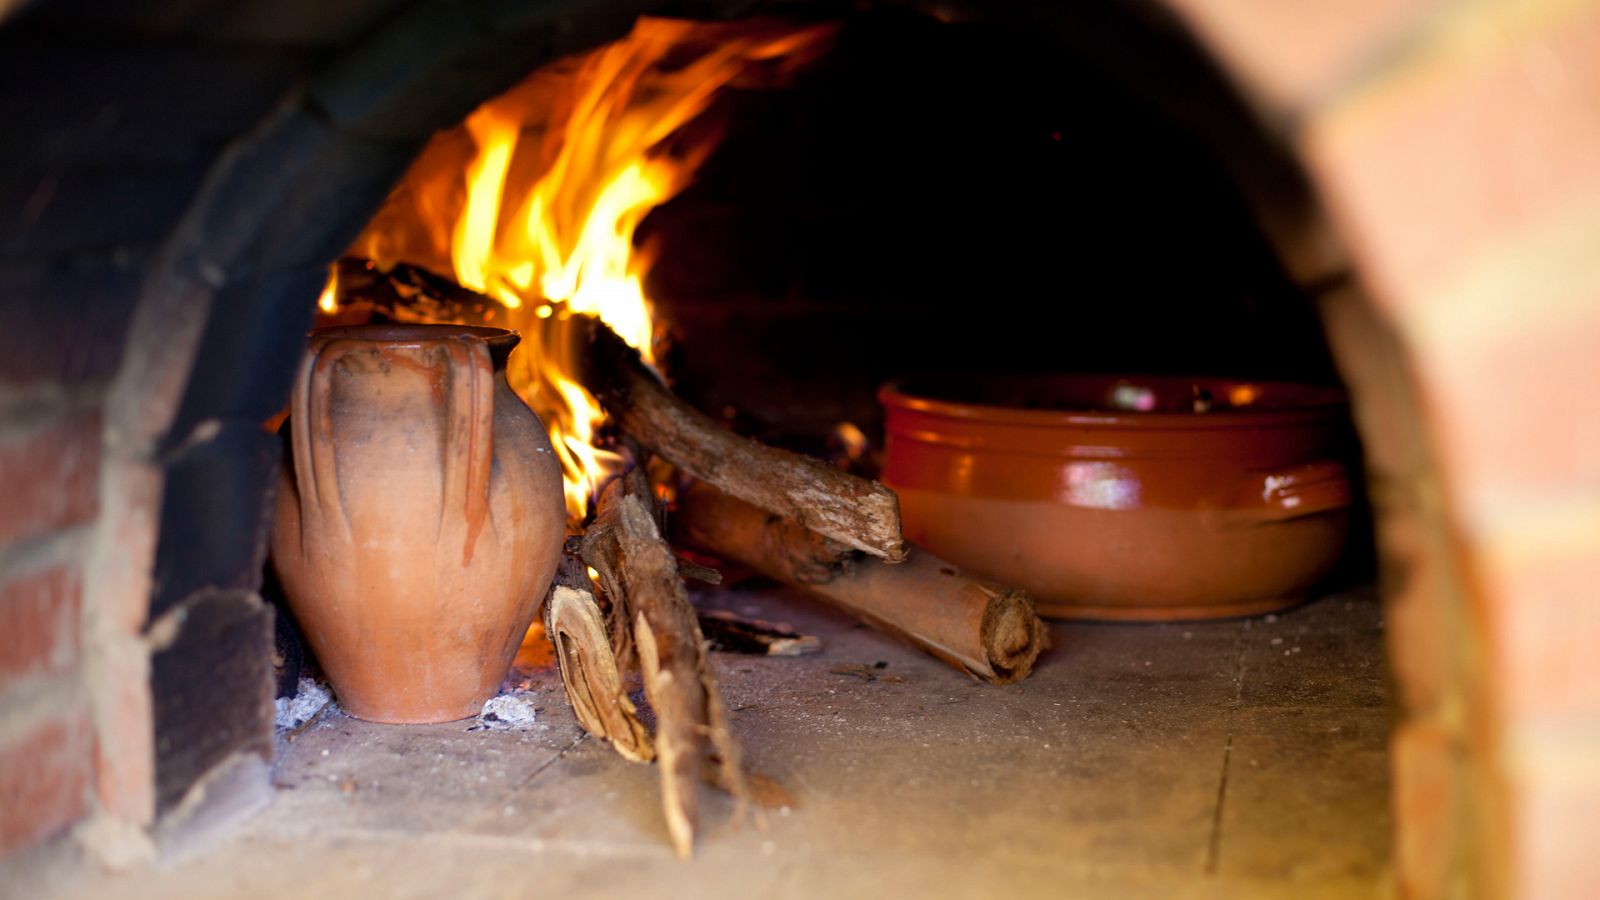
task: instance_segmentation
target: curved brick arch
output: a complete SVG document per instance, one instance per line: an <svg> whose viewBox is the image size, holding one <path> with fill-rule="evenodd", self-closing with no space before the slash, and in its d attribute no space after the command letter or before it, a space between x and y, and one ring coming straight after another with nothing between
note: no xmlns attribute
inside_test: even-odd
<svg viewBox="0 0 1600 900"><path fill-rule="evenodd" d="M1274 4L1171 0L1271 116L1286 122L1360 275L1362 290L1340 291L1325 304L1329 335L1355 398L1373 480L1386 578L1390 658L1398 676L1403 716L1393 746L1398 868L1406 894L1473 893L1525 896L1590 896L1600 890L1600 870L1585 845L1585 820L1600 808L1600 673L1592 660L1600 626L1593 599L1600 549L1600 378L1600 215L1600 5L1590 2L1442 2Z"/></svg>
<svg viewBox="0 0 1600 900"><path fill-rule="evenodd" d="M144 825L179 802L195 776L242 747L220 746L210 755L184 759L177 773L142 749L159 740L189 741L183 707L169 711L137 686L164 678L162 647L148 663L135 623L149 633L186 617L227 622L257 619L265 503L276 448L256 426L278 407L327 262L342 253L426 139L544 62L618 38L641 13L716 18L761 14L767 5L636 0L554 7L529 0L469 3L376 4L370 25L331 47L331 52L276 73L283 88L261 119L205 164L205 175L144 266L120 369L107 389L102 490L105 506L87 570L91 619L124 626L100 628L89 663L99 744L98 794L107 818ZM1153 8L1107 15L1107 8L1037 6L1018 8L1009 16L1018 26L1058 35L1063 51L1088 60L1194 132L1223 161L1286 256L1303 244L1306 187L1298 170L1179 26ZM906 3L945 19L995 16L988 9ZM180 18L155 28L185 36L207 25ZM261 34L262 22L224 28L231 37ZM310 21L298 38L314 42L331 26ZM215 691L242 690L255 673L240 671L235 684L216 684Z"/></svg>

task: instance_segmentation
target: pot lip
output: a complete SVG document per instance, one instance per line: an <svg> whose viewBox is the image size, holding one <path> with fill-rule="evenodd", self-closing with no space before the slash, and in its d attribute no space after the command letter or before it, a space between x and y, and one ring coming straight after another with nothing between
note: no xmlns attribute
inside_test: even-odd
<svg viewBox="0 0 1600 900"><path fill-rule="evenodd" d="M314 329L307 334L312 341L343 339L391 344L417 344L428 341L456 338L469 338L482 340L492 348L511 348L522 339L518 331L497 327L450 324L373 323L358 325L342 325Z"/></svg>
<svg viewBox="0 0 1600 900"><path fill-rule="evenodd" d="M1250 385L1305 397L1305 402L1290 402L1250 408L1225 408L1203 413L1100 409L1087 406L1055 409L1029 409L986 403L942 399L918 387L946 383L951 379L895 379L879 387L878 400L890 414L899 411L920 413L980 425L1012 425L1042 427L1112 427L1142 430L1197 430L1254 428L1323 419L1343 413L1349 402L1343 390L1335 387L1282 380L1179 375L1149 375L1138 373L1082 373L1074 374L1023 376L975 376L972 382L1035 381L1062 385L1131 382L1177 384Z"/></svg>

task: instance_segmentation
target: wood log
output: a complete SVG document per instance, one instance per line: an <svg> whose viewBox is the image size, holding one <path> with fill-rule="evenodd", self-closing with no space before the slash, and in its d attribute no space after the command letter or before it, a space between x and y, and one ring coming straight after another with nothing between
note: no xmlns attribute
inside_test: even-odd
<svg viewBox="0 0 1600 900"><path fill-rule="evenodd" d="M826 563L816 555L817 542L798 532L802 527L700 482L680 492L673 522L676 543L734 561L775 579L806 589L879 629L896 636L975 677L1000 685L1027 678L1039 653L1047 644L1048 634L1028 594L970 574L912 545L907 561L895 566L859 554Z"/></svg>
<svg viewBox="0 0 1600 900"><path fill-rule="evenodd" d="M461 286L452 279L411 264L397 263L385 272L368 260L346 256L337 261L337 301L340 308L348 308L355 313L370 312L383 319L405 322L504 325L505 313L503 305L488 296Z"/></svg>
<svg viewBox="0 0 1600 900"><path fill-rule="evenodd" d="M572 316L572 334L588 348L575 354L584 364L579 377L626 434L695 477L760 508L778 514L839 543L894 563L904 558L906 551L896 494L882 484L853 476L822 461L759 443L729 431L675 396L635 351L598 319L587 316Z"/></svg>
<svg viewBox="0 0 1600 900"><path fill-rule="evenodd" d="M587 349L573 354L585 364L577 376L620 424L624 432L685 471L763 509L777 513L846 546L897 563L905 554L897 495L882 484L852 475L822 461L773 447L730 432L674 395L644 361L606 325L590 315L566 316L569 338ZM497 301L418 267L400 263L383 272L364 259L347 258L339 262L341 304L352 300L389 319L497 325Z"/></svg>
<svg viewBox="0 0 1600 900"><path fill-rule="evenodd" d="M722 574L717 570L697 563L682 556L677 556L677 562L680 576L687 580L695 580L706 584L717 585L722 583Z"/></svg>
<svg viewBox="0 0 1600 900"><path fill-rule="evenodd" d="M583 539L583 560L596 569L619 614L629 616L647 698L656 715L655 749L661 777L663 810L675 851L687 858L692 852L698 816L698 782L708 773L735 797L741 812L747 799L739 747L729 728L728 715L709 666L702 637L680 575L678 559L662 536L652 489L640 466L612 482L602 493L594 520Z"/></svg>
<svg viewBox="0 0 1600 900"><path fill-rule="evenodd" d="M627 692L604 611L578 553L575 541L569 541L569 550L563 557L547 599L545 610L546 632L555 647L558 665L566 695L581 725L592 735L606 741L625 759L642 762L655 759L654 744Z"/></svg>
<svg viewBox="0 0 1600 900"><path fill-rule="evenodd" d="M630 668L637 667L637 657L633 640L634 619L629 591L623 575L623 561L620 542L621 515L620 498L626 489L626 480L633 476L631 471L613 481L601 494L596 505L596 514L579 542L580 557L587 566L592 568L606 599L607 620L613 646L620 661Z"/></svg>
<svg viewBox="0 0 1600 900"><path fill-rule="evenodd" d="M802 634L787 626L776 623L741 617L725 611L702 611L698 615L699 626L710 650L751 655L782 656L797 656L820 651L822 646L820 639L814 635Z"/></svg>

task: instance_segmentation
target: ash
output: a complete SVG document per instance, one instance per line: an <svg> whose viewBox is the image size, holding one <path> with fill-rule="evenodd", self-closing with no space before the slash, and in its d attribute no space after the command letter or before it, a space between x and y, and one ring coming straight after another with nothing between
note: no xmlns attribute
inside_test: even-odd
<svg viewBox="0 0 1600 900"><path fill-rule="evenodd" d="M535 727L536 717L535 701L536 696L533 692L520 690L498 695L488 700L469 731L491 730L502 731L527 731Z"/></svg>
<svg viewBox="0 0 1600 900"><path fill-rule="evenodd" d="M291 698L279 698L275 700L275 723L278 730L291 730L300 727L316 716L325 708L333 704L332 695L328 688L310 677L302 676L299 680L295 696Z"/></svg>

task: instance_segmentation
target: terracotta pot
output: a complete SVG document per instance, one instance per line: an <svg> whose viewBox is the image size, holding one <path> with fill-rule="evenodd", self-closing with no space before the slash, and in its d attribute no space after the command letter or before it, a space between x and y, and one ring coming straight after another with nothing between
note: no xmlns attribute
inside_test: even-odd
<svg viewBox="0 0 1600 900"><path fill-rule="evenodd" d="M1342 395L1336 390L1291 384L1196 378L1072 376L975 380L964 383L889 385L879 393L888 414L884 480L900 494L906 536L941 557L1034 594L1043 614L1057 617L1127 620L1201 619L1253 614L1293 605L1336 564L1348 532L1351 479L1346 460L1352 444Z"/></svg>
<svg viewBox="0 0 1600 900"><path fill-rule="evenodd" d="M270 551L293 612L331 682L342 707L357 717L382 722L439 722L469 717L496 692L553 576L564 534L565 515L560 468L539 418L510 390L503 370L518 335L488 328L380 325L333 328L313 332L291 400L292 457L281 472Z"/></svg>

